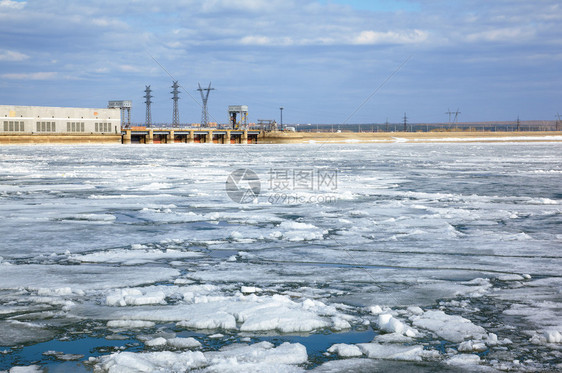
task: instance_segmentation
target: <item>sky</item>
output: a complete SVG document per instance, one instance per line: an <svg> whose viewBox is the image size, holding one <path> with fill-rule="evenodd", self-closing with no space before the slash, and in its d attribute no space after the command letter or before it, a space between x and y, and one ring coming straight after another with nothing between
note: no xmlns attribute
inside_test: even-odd
<svg viewBox="0 0 562 373"><path fill-rule="evenodd" d="M170 123L172 119L171 80L178 80L181 87L179 106L181 123L196 123L201 119L201 100L196 84L213 87L208 104L211 120L226 124L228 105L248 105L250 123L262 119L278 119L283 106L283 123L399 123L406 112L410 122L448 122L448 111L459 111L459 121L537 120L554 120L556 113L562 111L562 5L560 0L217 0L124 0L0 0L0 104L102 108L111 100L133 100L132 121L139 124L145 120L144 88L149 84L153 90L152 123Z"/></svg>

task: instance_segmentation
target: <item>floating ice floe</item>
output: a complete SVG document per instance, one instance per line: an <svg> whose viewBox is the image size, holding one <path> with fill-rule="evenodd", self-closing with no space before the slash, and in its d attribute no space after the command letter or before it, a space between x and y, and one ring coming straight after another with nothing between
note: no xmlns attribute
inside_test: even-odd
<svg viewBox="0 0 562 373"><path fill-rule="evenodd" d="M481 360L479 356L478 355L470 354L459 354L454 356L453 356L446 360L445 363L449 365L464 367L480 364Z"/></svg>
<svg viewBox="0 0 562 373"><path fill-rule="evenodd" d="M188 370L201 369L206 372L246 372L250 371L285 372L300 372L305 371L298 366L307 362L308 358L306 348L300 344L284 343L276 347L268 342L261 342L251 345L237 344L224 347L216 352L183 352L179 353L167 351L138 353L122 352L98 358L90 358L90 363L94 364L94 372L106 372L110 373L119 372L139 371L146 372L152 371L183 372Z"/></svg>
<svg viewBox="0 0 562 373"><path fill-rule="evenodd" d="M150 321L138 320L112 320L107 322L107 327L112 328L124 328L128 329L145 328L150 328L155 326L155 323Z"/></svg>
<svg viewBox="0 0 562 373"><path fill-rule="evenodd" d="M31 365L29 366L16 366L11 368L8 372L9 373L38 373L43 372L43 369L38 365Z"/></svg>
<svg viewBox="0 0 562 373"><path fill-rule="evenodd" d="M211 330L237 330L246 332L267 331L276 330L283 333L296 332L309 332L320 329L331 328L335 330L342 330L351 328L350 322L356 318L339 311L333 306L309 299L305 299L300 302L291 300L289 296L276 294L271 296L267 295L259 296L255 294L244 295L240 293L234 296L197 294L193 292L198 286L193 286L183 294L185 302L161 308L139 307L122 307L118 314L122 320L142 320L154 322L177 322L178 326L187 328ZM113 296L108 296L107 299L111 304L120 305L124 302L128 306L144 296L142 292L126 290L125 294L118 292ZM132 292L134 297L128 298ZM181 288L174 291L182 291Z"/></svg>
<svg viewBox="0 0 562 373"><path fill-rule="evenodd" d="M174 259L197 258L201 257L205 254L198 252L168 249L141 249L139 248L134 250L120 249L102 251L86 254L81 254L71 255L69 259L84 263L119 263L125 265L135 265L147 263L163 259L170 260Z"/></svg>
<svg viewBox="0 0 562 373"><path fill-rule="evenodd" d="M138 305L161 304L165 304L166 294L162 291L158 290L148 291L142 291L139 289L119 289L106 297L106 304L110 306L117 306Z"/></svg>
<svg viewBox="0 0 562 373"><path fill-rule="evenodd" d="M448 341L459 343L471 338L476 339L482 339L482 337L487 335L485 329L479 326L474 324L469 320L457 315L448 315L444 312L439 310L430 310L421 315L413 316L411 319L414 326L432 331L440 337Z"/></svg>
<svg viewBox="0 0 562 373"><path fill-rule="evenodd" d="M50 350L50 351L43 352L43 355L48 356L52 356L59 360L66 361L75 361L84 358L84 355L80 354L68 354L63 352L55 351Z"/></svg>
<svg viewBox="0 0 562 373"><path fill-rule="evenodd" d="M408 346L396 344L365 343L356 345L368 358L376 359L395 360L417 361L421 361L423 356L424 347L420 345L416 346Z"/></svg>
<svg viewBox="0 0 562 373"><path fill-rule="evenodd" d="M390 314L384 313L386 314L379 314L377 322L378 327L383 331L389 333L393 333L406 335L408 337L415 337L417 333L414 329L410 328L402 322L394 317Z"/></svg>
<svg viewBox="0 0 562 373"><path fill-rule="evenodd" d="M289 241L301 241L318 240L323 238L324 234L327 234L327 231L324 231L314 225L300 222L292 221L285 221L280 223L278 227L283 231L282 236L285 239Z"/></svg>
<svg viewBox="0 0 562 373"><path fill-rule="evenodd" d="M336 354L340 357L356 357L363 356L363 353L360 348L354 345L352 345L340 343L341 344L336 344L331 346L328 350L329 353L333 353Z"/></svg>

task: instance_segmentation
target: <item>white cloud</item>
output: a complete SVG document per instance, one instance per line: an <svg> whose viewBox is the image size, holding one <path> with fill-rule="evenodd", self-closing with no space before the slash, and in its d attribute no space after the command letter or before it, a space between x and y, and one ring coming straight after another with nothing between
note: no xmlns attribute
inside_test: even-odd
<svg viewBox="0 0 562 373"><path fill-rule="evenodd" d="M534 37L536 33L534 30L519 28L502 28L498 29L495 29L474 33L467 35L466 40L470 42L477 42L481 41L494 42L519 42L524 40L528 40Z"/></svg>
<svg viewBox="0 0 562 373"><path fill-rule="evenodd" d="M267 45L272 44L272 40L268 37L264 36L245 36L240 40L241 44L248 45Z"/></svg>
<svg viewBox="0 0 562 373"><path fill-rule="evenodd" d="M233 10L249 12L270 12L279 6L283 6L288 0L206 0L202 5L202 10L205 12L212 12L228 10Z"/></svg>
<svg viewBox="0 0 562 373"><path fill-rule="evenodd" d="M138 67L128 64L123 64L118 66L118 70L124 72L137 73L142 71L142 69Z"/></svg>
<svg viewBox="0 0 562 373"><path fill-rule="evenodd" d="M24 8L27 2L23 1L4 0L0 0L0 8L15 9L17 10L22 9Z"/></svg>
<svg viewBox="0 0 562 373"><path fill-rule="evenodd" d="M29 56L22 53L16 51L6 50L0 50L0 61L21 61L25 60L29 58Z"/></svg>
<svg viewBox="0 0 562 373"><path fill-rule="evenodd" d="M58 76L58 72L38 72L34 73L10 73L1 75L1 77L5 79L20 80L47 80L54 79Z"/></svg>
<svg viewBox="0 0 562 373"><path fill-rule="evenodd" d="M359 45L393 44L407 44L418 43L428 40L428 32L417 30L402 32L389 31L385 32L380 32L369 30L360 32L360 34L353 38L352 43Z"/></svg>
<svg viewBox="0 0 562 373"><path fill-rule="evenodd" d="M109 27L113 26L122 27L126 26L126 23L123 22L115 19L112 19L100 17L101 18L96 18L92 20L92 24L96 26L105 27Z"/></svg>

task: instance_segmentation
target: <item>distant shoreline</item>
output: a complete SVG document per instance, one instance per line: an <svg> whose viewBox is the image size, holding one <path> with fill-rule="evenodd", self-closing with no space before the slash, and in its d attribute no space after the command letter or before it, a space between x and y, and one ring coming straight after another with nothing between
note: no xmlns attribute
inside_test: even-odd
<svg viewBox="0 0 562 373"><path fill-rule="evenodd" d="M369 143L373 144L380 143L477 143L504 142L562 142L562 131L526 131L514 132L458 131L436 132L301 132L275 131L273 132L262 132L257 139L257 144L287 144L291 143L312 144L317 143L334 144ZM24 134L20 135L2 135L0 137L0 145L30 145L53 144L122 144L122 136L114 134L105 136L97 135Z"/></svg>
<svg viewBox="0 0 562 373"><path fill-rule="evenodd" d="M535 141L562 142L562 131L496 132L489 132L449 131L447 132L363 132L359 133L355 132L269 132L259 139L259 143L264 144L295 143L439 143L462 142L531 142Z"/></svg>

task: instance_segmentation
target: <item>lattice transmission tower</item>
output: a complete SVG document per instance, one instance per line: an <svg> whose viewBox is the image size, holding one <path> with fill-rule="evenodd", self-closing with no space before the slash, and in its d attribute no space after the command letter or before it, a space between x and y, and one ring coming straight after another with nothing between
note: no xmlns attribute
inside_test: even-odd
<svg viewBox="0 0 562 373"><path fill-rule="evenodd" d="M215 88L211 88L211 83L210 81L208 88L202 88L199 82L197 91L199 91L201 95L203 105L202 106L201 127L208 127L208 113L207 104L209 96L211 90L215 90Z"/></svg>
<svg viewBox="0 0 562 373"><path fill-rule="evenodd" d="M178 107L179 95L179 86L178 81L173 81L172 89L173 87L173 89L171 93L173 94L172 101L173 99L173 117L172 124L175 128L179 126L179 111Z"/></svg>
<svg viewBox="0 0 562 373"><path fill-rule="evenodd" d="M151 109L151 105L153 96L151 94L152 90L150 85L146 86L145 87L145 94L144 99L145 97L146 111L146 115L145 122L146 126L150 127L152 123Z"/></svg>

